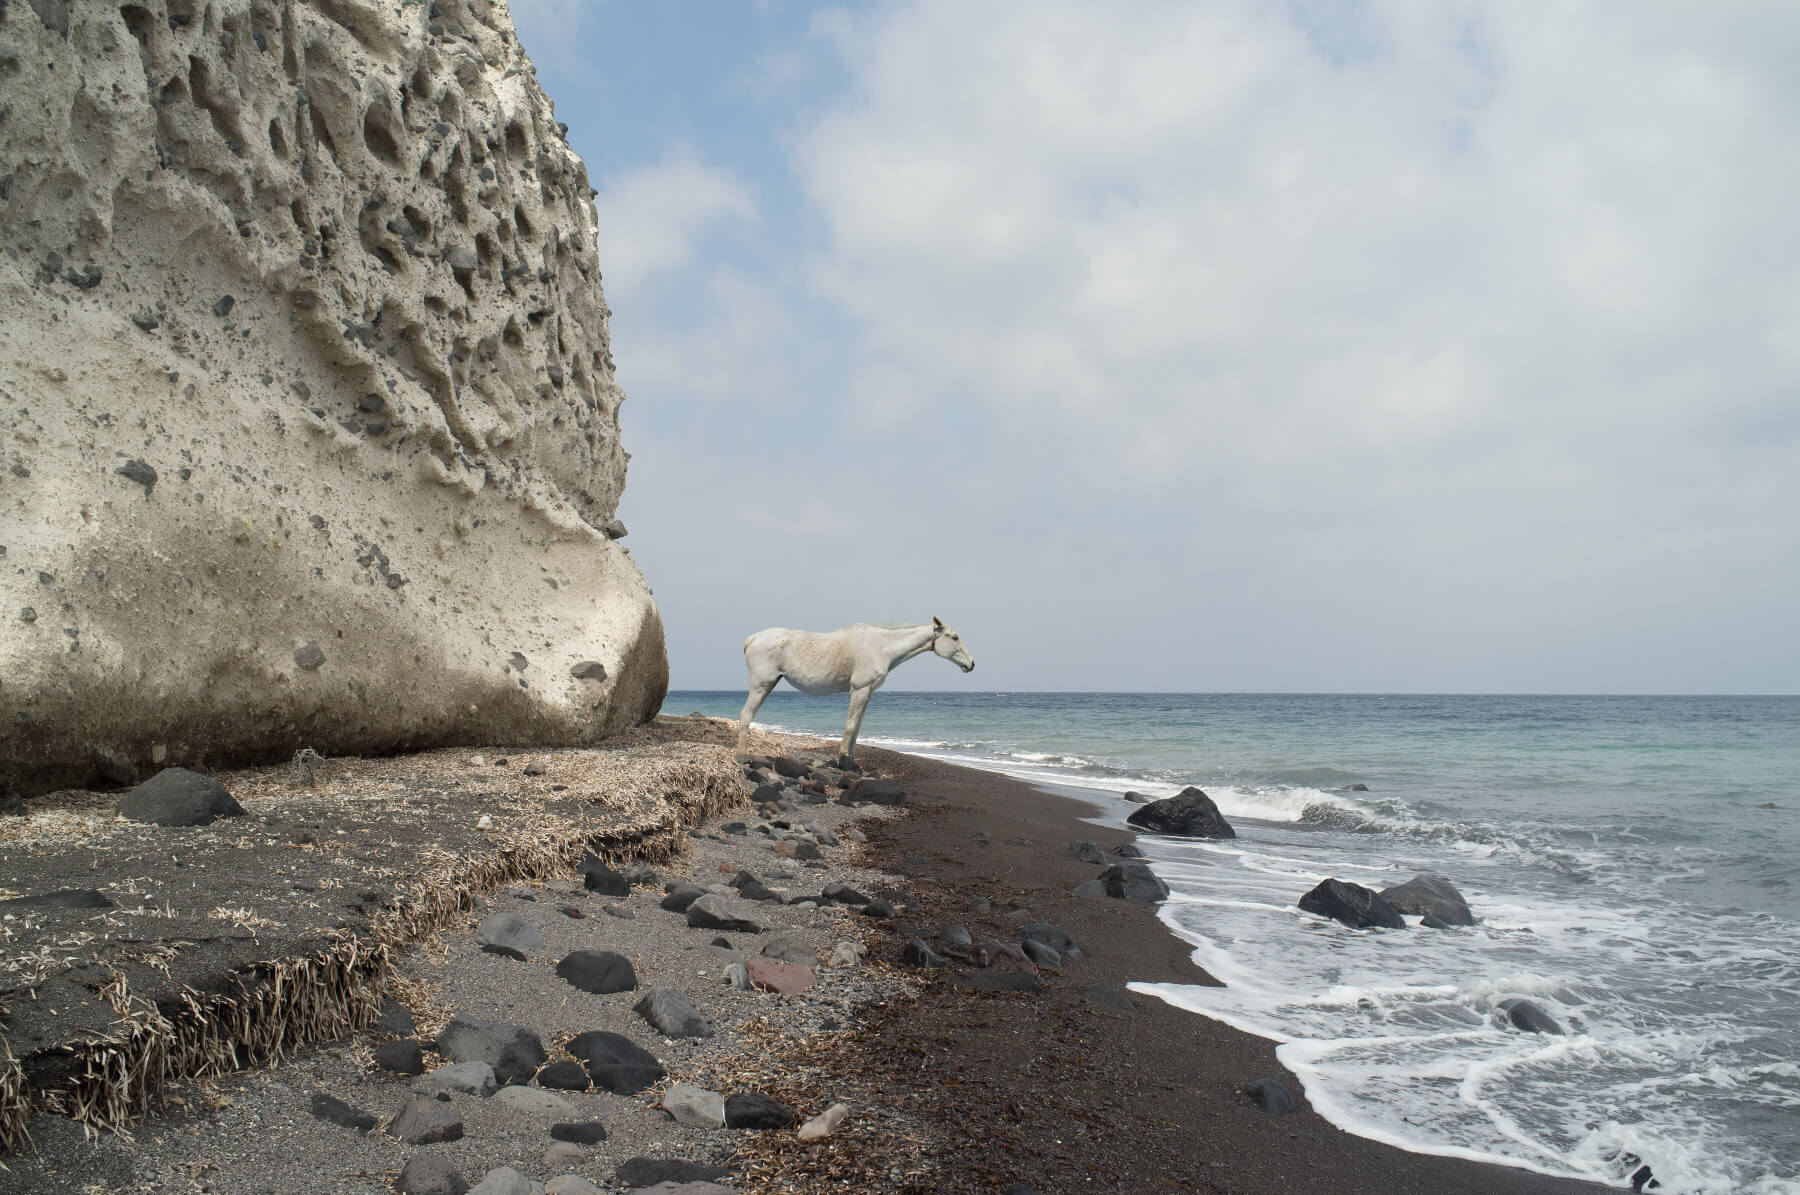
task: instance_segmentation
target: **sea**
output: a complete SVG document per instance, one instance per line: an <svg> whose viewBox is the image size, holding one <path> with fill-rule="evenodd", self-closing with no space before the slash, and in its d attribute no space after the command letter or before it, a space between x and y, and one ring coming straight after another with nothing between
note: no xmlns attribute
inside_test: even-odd
<svg viewBox="0 0 1800 1195"><path fill-rule="evenodd" d="M1095 822L1122 827L1135 805L1124 793L1161 798L1194 784L1209 794L1238 831L1235 840L1139 839L1172 893L1159 916L1224 987L1135 983L1133 989L1271 1040L1317 1111L1342 1129L1412 1151L1461 1157L1625 1186L1646 1164L1665 1195L1800 1195L1800 697L881 692L872 700L860 741L1011 775L1093 804ZM1480 920L1470 929L1353 930L1299 910L1296 899L1328 876L1379 890L1425 872L1452 880ZM837 738L846 699L813 698L781 688L761 708L758 726ZM736 718L743 692L672 692L664 711ZM1514 996L1534 1001L1567 1031L1558 1037L1516 1030L1497 1005Z"/></svg>

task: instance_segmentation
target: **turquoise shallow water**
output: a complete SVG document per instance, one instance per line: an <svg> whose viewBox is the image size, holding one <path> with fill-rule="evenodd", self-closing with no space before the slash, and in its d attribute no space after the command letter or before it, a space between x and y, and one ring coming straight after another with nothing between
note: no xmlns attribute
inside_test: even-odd
<svg viewBox="0 0 1800 1195"><path fill-rule="evenodd" d="M1198 783L1239 829L1231 843L1145 842L1174 893L1161 916L1226 988L1155 987L1157 997L1277 1040L1315 1106L1344 1128L1413 1149L1463 1155L1618 1183L1647 1162L1668 1192L1800 1192L1800 697L1038 694L880 692L872 702L862 739L1083 791L1103 819L1123 823L1127 788L1156 797ZM1464 890L1484 924L1469 932L1357 932L1301 914L1293 901L1325 875L1380 888L1423 870L1446 874ZM779 690L761 710L759 725L837 736L845 704ZM1552 1039L1506 1027L1494 1005L1518 994L1537 1000L1571 1032ZM664 709L735 717L743 694L676 692Z"/></svg>

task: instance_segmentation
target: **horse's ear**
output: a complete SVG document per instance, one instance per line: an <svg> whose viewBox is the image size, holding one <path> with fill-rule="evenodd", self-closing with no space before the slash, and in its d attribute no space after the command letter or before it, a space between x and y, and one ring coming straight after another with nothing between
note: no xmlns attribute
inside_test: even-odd
<svg viewBox="0 0 1800 1195"><path fill-rule="evenodd" d="M945 625L940 618L934 616L933 621L935 628L940 630L944 628Z"/></svg>

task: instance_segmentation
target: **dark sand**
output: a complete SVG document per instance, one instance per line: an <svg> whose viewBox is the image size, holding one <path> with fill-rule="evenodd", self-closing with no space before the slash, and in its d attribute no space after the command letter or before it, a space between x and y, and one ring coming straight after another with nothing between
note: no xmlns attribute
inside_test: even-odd
<svg viewBox="0 0 1800 1195"><path fill-rule="evenodd" d="M1090 838L1107 851L1132 836L1088 823L1094 808L1005 777L870 749L863 766L906 780L914 815L870 827L875 866L907 876L909 906L902 914L930 940L946 922L964 922L976 936L1011 937L1020 923L1003 915L1017 905L1069 932L1084 952L1038 994L968 993L939 984L918 1001L896 1006L862 1038L863 1053L844 1060L845 1082L875 1104L897 1102L944 1133L929 1176L911 1184L918 1191L995 1191L1017 1182L1041 1193L1179 1191L1396 1195L1576 1195L1610 1188L1473 1162L1410 1153L1341 1132L1306 1106L1299 1081L1276 1062L1273 1043L1135 993L1130 1012L1097 1007L1082 998L1087 984L1139 981L1214 982L1189 961L1189 950L1156 919L1155 906L1072 894L1102 869L1071 857L1069 841ZM1246 1081L1278 1076L1302 1106L1297 1113L1273 1118L1237 1093ZM877 957L897 961L905 930L877 943ZM969 911L976 896L993 902L989 915Z"/></svg>

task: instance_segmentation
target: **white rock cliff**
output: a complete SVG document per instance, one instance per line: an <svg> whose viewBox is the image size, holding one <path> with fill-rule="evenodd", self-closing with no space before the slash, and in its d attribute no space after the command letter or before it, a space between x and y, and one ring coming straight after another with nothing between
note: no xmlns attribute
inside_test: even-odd
<svg viewBox="0 0 1800 1195"><path fill-rule="evenodd" d="M210 765L290 756L295 750L372 754L445 743L582 743L655 714L668 684L661 621L614 518L626 471L587 172L558 127L500 0L0 0L0 790L29 791L142 774L165 762Z"/></svg>

